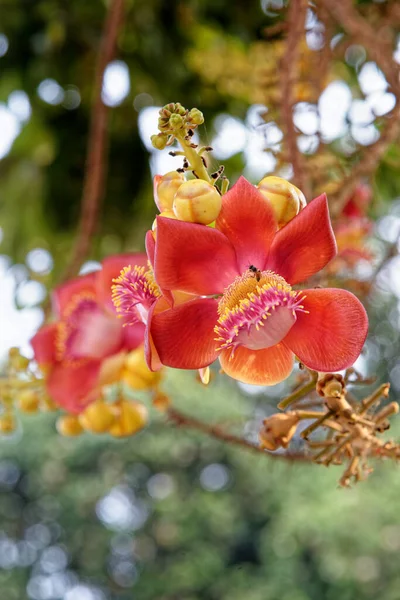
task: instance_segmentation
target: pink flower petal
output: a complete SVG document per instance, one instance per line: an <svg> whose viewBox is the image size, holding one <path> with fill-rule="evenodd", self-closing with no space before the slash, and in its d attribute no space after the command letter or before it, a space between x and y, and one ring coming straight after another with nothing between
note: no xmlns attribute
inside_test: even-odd
<svg viewBox="0 0 400 600"><path fill-rule="evenodd" d="M222 198L222 208L216 222L216 227L229 239L236 251L239 269L242 273L251 265L255 265L258 269L263 270L277 226L273 211L269 203L254 186L242 176L238 181Z"/></svg>
<svg viewBox="0 0 400 600"><path fill-rule="evenodd" d="M123 340L123 347L128 350L134 350L143 343L144 339L145 327L143 323L139 322L131 325L127 325L122 328Z"/></svg>
<svg viewBox="0 0 400 600"><path fill-rule="evenodd" d="M79 314L79 308L74 316L75 327L69 343L68 352L72 357L77 358L85 357L95 359L103 359L120 351L123 343L123 329L122 324L118 317L106 312L96 304L94 310L84 310Z"/></svg>
<svg viewBox="0 0 400 600"><path fill-rule="evenodd" d="M309 203L301 212L277 233L272 244L270 255L267 260L266 267L282 276L291 284L302 282L322 269L336 254L336 244L330 220L326 196L323 194Z"/></svg>
<svg viewBox="0 0 400 600"><path fill-rule="evenodd" d="M150 327L150 333L162 364L172 367L183 369L197 369L205 367L212 363L217 356L214 327L218 318L217 311L217 302L213 299L196 299L157 314L153 314Z"/></svg>
<svg viewBox="0 0 400 600"><path fill-rule="evenodd" d="M207 295L222 293L224 289L238 274L235 251L226 237L218 231L207 226L189 223L162 217L157 217L157 232L155 270L155 278L161 289L185 291L192 294Z"/></svg>
<svg viewBox="0 0 400 600"><path fill-rule="evenodd" d="M101 363L100 361L92 360L79 365L69 365L62 363L57 364L52 370L47 380L47 390L52 400L59 406L72 413L79 414L93 399L93 393L96 389Z"/></svg>
<svg viewBox="0 0 400 600"><path fill-rule="evenodd" d="M121 270L127 266L147 266L147 255L144 253L128 253L124 254L114 255L107 258L102 261L102 269L97 273L96 284L96 290L99 303L101 303L114 313L116 311L111 298L111 292L112 280L120 275Z"/></svg>
<svg viewBox="0 0 400 600"><path fill-rule="evenodd" d="M278 344L269 348L258 350L251 350L242 346L236 348L233 355L230 349L223 351L219 358L222 368L226 374L235 379L244 383L258 385L274 385L286 379L290 374L292 370L294 361L294 356L292 352L282 344Z"/></svg>
<svg viewBox="0 0 400 600"><path fill-rule="evenodd" d="M83 295L87 293L95 295L96 291L96 282L97 272L93 272L88 274L77 277L55 288L52 295L52 300L54 315L63 317L63 314L73 298L79 295Z"/></svg>
<svg viewBox="0 0 400 600"><path fill-rule="evenodd" d="M306 366L317 371L330 372L345 369L353 364L361 352L368 330L368 319L365 309L358 299L348 291L334 288L330 289L314 289L304 290L304 307L309 313L298 312L296 322L282 342L291 349Z"/></svg>
<svg viewBox="0 0 400 600"><path fill-rule="evenodd" d="M51 323L53 324L45 325L40 328L30 342L33 348L35 359L39 365L46 366L56 363L56 349L57 323Z"/></svg>

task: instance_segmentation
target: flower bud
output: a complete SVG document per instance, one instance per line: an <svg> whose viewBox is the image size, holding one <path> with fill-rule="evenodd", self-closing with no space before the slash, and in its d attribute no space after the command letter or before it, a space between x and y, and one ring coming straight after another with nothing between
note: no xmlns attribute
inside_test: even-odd
<svg viewBox="0 0 400 600"><path fill-rule="evenodd" d="M185 181L184 175L175 171L171 171L162 176L158 175L155 176L153 182L154 200L160 212L168 211L172 211L172 208L175 194L179 188Z"/></svg>
<svg viewBox="0 0 400 600"><path fill-rule="evenodd" d="M262 428L259 434L260 443L263 448L272 451L276 450L280 447L287 448L296 431L297 426L300 418L293 412L288 412L286 413L277 413L268 418L264 419Z"/></svg>
<svg viewBox="0 0 400 600"><path fill-rule="evenodd" d="M79 421L82 427L86 430L95 433L106 433L115 422L115 412L112 405L108 404L103 400L97 400L88 406L79 416Z"/></svg>
<svg viewBox="0 0 400 600"><path fill-rule="evenodd" d="M172 130L178 130L182 128L184 124L184 121L183 117L179 114L173 113L170 118L169 120L169 124Z"/></svg>
<svg viewBox="0 0 400 600"><path fill-rule="evenodd" d="M124 437L132 435L143 429L148 420L148 411L144 405L135 401L122 400L117 403L119 413L115 422L110 429L109 432L113 437Z"/></svg>
<svg viewBox="0 0 400 600"><path fill-rule="evenodd" d="M50 412L58 410L59 407L56 404L47 394L43 394L41 400L41 409L44 411Z"/></svg>
<svg viewBox="0 0 400 600"><path fill-rule="evenodd" d="M200 125L204 123L204 118L203 114L199 109L195 108L194 108L189 111L188 117L189 121L195 125Z"/></svg>
<svg viewBox="0 0 400 600"><path fill-rule="evenodd" d="M216 188L206 181L199 179L196 179L185 182L180 186L175 195L173 205L173 211L179 220L207 225L216 220L221 210L222 200L220 195Z"/></svg>
<svg viewBox="0 0 400 600"><path fill-rule="evenodd" d="M58 433L63 436L70 437L74 437L80 435L83 431L82 427L77 416L69 414L65 414L67 415L63 415L57 419L56 426Z"/></svg>
<svg viewBox="0 0 400 600"><path fill-rule="evenodd" d="M17 426L17 423L15 418L12 412L5 412L7 413L3 413L0 417L0 433L8 435L14 432Z"/></svg>
<svg viewBox="0 0 400 600"><path fill-rule="evenodd" d="M172 218L170 219L178 220L176 216L173 211L162 211L159 216L167 218ZM153 220L152 229L153 233L155 240L156 238L157 224L157 218Z"/></svg>
<svg viewBox="0 0 400 600"><path fill-rule="evenodd" d="M20 392L18 396L18 406L21 411L27 413L34 413L38 411L40 403L40 398L37 392L28 389Z"/></svg>
<svg viewBox="0 0 400 600"><path fill-rule="evenodd" d="M168 140L168 136L167 134L159 133L160 134L152 135L151 138L151 142L154 148L158 150L162 150L166 147Z"/></svg>
<svg viewBox="0 0 400 600"><path fill-rule="evenodd" d="M146 390L154 388L158 385L161 379L162 375L160 371L154 372L150 371L147 365L144 353L144 348L142 346L129 353L126 359L124 369L122 373L122 379L130 388L137 390Z"/></svg>
<svg viewBox="0 0 400 600"><path fill-rule="evenodd" d="M299 189L289 182L281 178L274 176L268 176L261 180L257 187L261 193L270 203L273 209L279 228L284 226L300 212L306 205L306 200L304 195Z"/></svg>
<svg viewBox="0 0 400 600"><path fill-rule="evenodd" d="M341 397L346 391L344 378L341 374L321 373L318 378L316 386L316 390L319 395L325 397Z"/></svg>

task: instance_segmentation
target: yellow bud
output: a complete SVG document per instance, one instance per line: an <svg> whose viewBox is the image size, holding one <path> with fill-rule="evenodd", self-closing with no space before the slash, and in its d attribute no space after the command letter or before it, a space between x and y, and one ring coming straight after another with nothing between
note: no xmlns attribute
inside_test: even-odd
<svg viewBox="0 0 400 600"><path fill-rule="evenodd" d="M162 150L166 147L168 140L168 136L167 134L159 133L160 134L152 135L151 138L151 142L154 148L159 149L157 150Z"/></svg>
<svg viewBox="0 0 400 600"><path fill-rule="evenodd" d="M56 404L49 396L45 395L42 398L41 402L41 406L42 410L50 412L53 411L58 410L59 407Z"/></svg>
<svg viewBox="0 0 400 600"><path fill-rule="evenodd" d="M95 433L106 433L115 422L115 412L113 406L107 403L103 400L97 400L88 406L79 416L79 421L82 427L86 430Z"/></svg>
<svg viewBox="0 0 400 600"><path fill-rule="evenodd" d="M148 367L145 359L143 346L141 346L129 353L125 362L125 366L122 375L122 380L133 389L138 390L144 390L154 388L158 385L161 379L162 375L160 371L152 372Z"/></svg>
<svg viewBox="0 0 400 600"><path fill-rule="evenodd" d="M179 188L185 181L184 175L175 171L171 171L162 176L157 174L154 178L153 183L154 198L157 206L160 212L167 211L172 211L173 202L175 194Z"/></svg>
<svg viewBox="0 0 400 600"><path fill-rule="evenodd" d="M159 216L173 219L177 220L177 218L173 211L162 211ZM153 222L152 226L152 230L154 234L156 234L157 226L157 217Z"/></svg>
<svg viewBox="0 0 400 600"><path fill-rule="evenodd" d="M0 433L6 434L7 435L12 433L15 431L17 424L16 420L14 416L11 412L3 413L0 417Z"/></svg>
<svg viewBox="0 0 400 600"><path fill-rule="evenodd" d="M222 201L221 196L215 187L203 180L199 179L196 179L185 182L180 186L175 195L173 205L173 211L179 220L207 225L215 221L219 214L221 209Z"/></svg>
<svg viewBox="0 0 400 600"><path fill-rule="evenodd" d="M274 211L278 224L279 228L284 226L300 212L306 205L306 200L304 194L295 186L289 182L281 178L274 176L269 176L262 179L257 187L261 193L270 203Z"/></svg>
<svg viewBox="0 0 400 600"><path fill-rule="evenodd" d="M148 418L148 411L144 405L135 401L122 400L117 403L119 409L119 413L115 422L108 432L115 437L124 437L132 435L143 429L147 422Z"/></svg>
<svg viewBox="0 0 400 600"><path fill-rule="evenodd" d="M58 433L63 436L70 437L79 435L84 431L77 416L69 414L65 414L67 415L63 415L57 419L56 426Z"/></svg>
<svg viewBox="0 0 400 600"><path fill-rule="evenodd" d="M21 411L27 413L34 413L38 411L40 403L40 398L38 393L32 390L27 389L21 392L18 396L18 406Z"/></svg>
<svg viewBox="0 0 400 600"><path fill-rule="evenodd" d="M195 108L194 108L190 110L188 115L189 121L196 125L200 125L204 123L204 118L203 114L199 109Z"/></svg>

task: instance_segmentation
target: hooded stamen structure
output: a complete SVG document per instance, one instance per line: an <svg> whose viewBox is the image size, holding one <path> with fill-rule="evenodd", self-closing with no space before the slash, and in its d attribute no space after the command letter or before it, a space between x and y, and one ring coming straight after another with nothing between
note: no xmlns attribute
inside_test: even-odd
<svg viewBox="0 0 400 600"><path fill-rule="evenodd" d="M222 350L231 348L233 353L236 347L241 345L254 350L270 347L280 342L288 332L296 320L296 311L306 312L301 302L304 298L299 292L293 291L290 285L280 276L271 271L258 272L257 277L252 270L237 278L225 291L218 305L219 319L214 331L217 335L216 341L220 343L219 349Z"/></svg>

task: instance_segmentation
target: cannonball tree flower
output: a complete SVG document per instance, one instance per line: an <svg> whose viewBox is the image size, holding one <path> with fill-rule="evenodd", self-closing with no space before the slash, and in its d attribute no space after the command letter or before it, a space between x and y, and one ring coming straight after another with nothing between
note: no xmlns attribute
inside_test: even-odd
<svg viewBox="0 0 400 600"><path fill-rule="evenodd" d="M271 385L283 380L291 373L295 355L310 369L325 372L340 370L352 365L360 353L367 334L368 321L365 309L354 295L342 289L298 289L294 287L321 270L336 255L336 245L330 221L326 197L322 195L311 202L285 226L279 230L271 204L248 182L242 177L222 199L222 208L214 228L158 217L155 257L155 278L161 289L171 291L178 290L192 295L192 300L159 311L153 310L148 327L148 332L162 364L175 368L188 369L204 368L218 357L224 371L233 378L250 384Z"/></svg>
<svg viewBox="0 0 400 600"><path fill-rule="evenodd" d="M99 398L102 386L111 383L119 378L123 370L127 354L142 345L144 336L144 324L138 319L131 327L124 327L124 321L118 318L111 297L111 288L112 280L126 264L133 264L142 269L147 263L147 254L125 254L110 257L104 260L100 270L71 280L55 289L52 296L55 321L42 327L31 340L35 358L44 373L47 392L56 404L71 413L79 414L90 404Z"/></svg>

